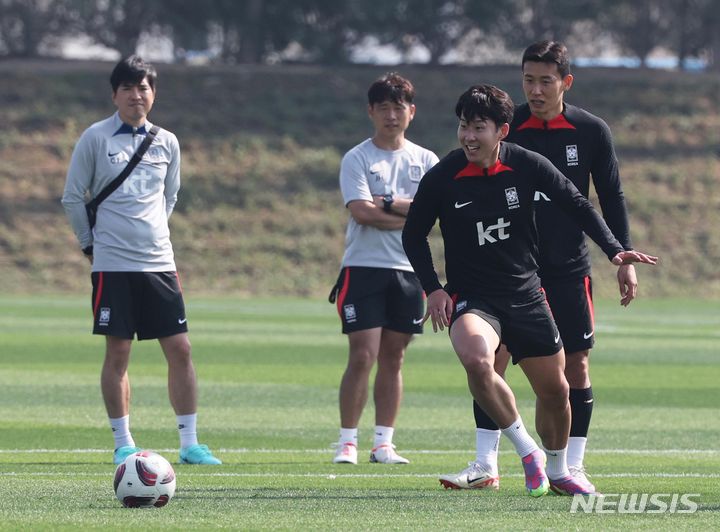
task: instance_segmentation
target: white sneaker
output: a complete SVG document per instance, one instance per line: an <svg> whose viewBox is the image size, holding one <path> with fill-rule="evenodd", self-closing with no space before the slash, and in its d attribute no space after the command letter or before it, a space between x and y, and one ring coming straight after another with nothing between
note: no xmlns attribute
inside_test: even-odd
<svg viewBox="0 0 720 532"><path fill-rule="evenodd" d="M372 449L369 460L371 463L394 464L409 464L409 460L399 455L395 452L395 446L391 444L382 444Z"/></svg>
<svg viewBox="0 0 720 532"><path fill-rule="evenodd" d="M498 474L491 471L486 467L476 462L469 462L467 468L457 474L443 475L439 476L439 482L447 489L491 489L495 490L499 489L499 478Z"/></svg>
<svg viewBox="0 0 720 532"><path fill-rule="evenodd" d="M357 464L357 449L356 445L351 442L345 442L341 443L338 443L334 458L333 459L333 463L338 463Z"/></svg>
<svg viewBox="0 0 720 532"><path fill-rule="evenodd" d="M568 466L570 476L578 482L582 484L586 484L594 492L596 488L589 480L586 473L584 465L581 464L580 466Z"/></svg>

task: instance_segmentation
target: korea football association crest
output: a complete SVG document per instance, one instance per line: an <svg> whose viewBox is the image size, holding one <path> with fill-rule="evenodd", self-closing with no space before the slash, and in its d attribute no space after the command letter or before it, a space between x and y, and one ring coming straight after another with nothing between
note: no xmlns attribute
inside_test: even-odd
<svg viewBox="0 0 720 532"><path fill-rule="evenodd" d="M423 175L422 167L418 165L410 165L409 170L409 177L412 182L419 182L421 179Z"/></svg>
<svg viewBox="0 0 720 532"><path fill-rule="evenodd" d="M519 197L517 191L515 187L505 188L505 193L507 204L509 209L515 209L520 207L519 202Z"/></svg>
<svg viewBox="0 0 720 532"><path fill-rule="evenodd" d="M579 154L577 145L566 145L566 158L568 166L577 166L579 163Z"/></svg>
<svg viewBox="0 0 720 532"><path fill-rule="evenodd" d="M163 156L163 150L159 147L150 147L147 151L144 158L152 162L158 162L162 160Z"/></svg>
<svg viewBox="0 0 720 532"><path fill-rule="evenodd" d="M110 321L111 309L106 307L102 307L99 312L98 323L99 326L108 326Z"/></svg>
<svg viewBox="0 0 720 532"><path fill-rule="evenodd" d="M357 316L355 308L353 304L348 304L343 307L345 322L348 323L353 323L357 321Z"/></svg>

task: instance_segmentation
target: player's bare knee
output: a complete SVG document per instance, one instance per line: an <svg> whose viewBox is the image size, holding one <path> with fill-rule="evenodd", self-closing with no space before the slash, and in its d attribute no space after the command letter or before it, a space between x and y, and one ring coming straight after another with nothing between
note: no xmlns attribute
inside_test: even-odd
<svg viewBox="0 0 720 532"><path fill-rule="evenodd" d="M391 352L383 351L377 357L378 368L382 367L384 369L388 371L395 371L399 372L401 370L404 360L404 350Z"/></svg>
<svg viewBox="0 0 720 532"><path fill-rule="evenodd" d="M464 367L468 375L473 378L476 382L489 384L494 377L495 371L492 362L486 357L477 356L477 355L475 356L468 356L461 358Z"/></svg>
<svg viewBox="0 0 720 532"><path fill-rule="evenodd" d="M364 348L356 348L351 350L348 360L348 369L354 372L369 372L372 368L377 358L376 354L373 350Z"/></svg>
<svg viewBox="0 0 720 532"><path fill-rule="evenodd" d="M538 400L546 406L555 409L561 409L569 404L569 389L570 387L566 379L562 378L549 383L545 383L542 388L538 389L536 393Z"/></svg>
<svg viewBox="0 0 720 532"><path fill-rule="evenodd" d="M576 389L583 389L590 386L589 369L589 351L586 350L566 355L565 374L567 380L571 388Z"/></svg>

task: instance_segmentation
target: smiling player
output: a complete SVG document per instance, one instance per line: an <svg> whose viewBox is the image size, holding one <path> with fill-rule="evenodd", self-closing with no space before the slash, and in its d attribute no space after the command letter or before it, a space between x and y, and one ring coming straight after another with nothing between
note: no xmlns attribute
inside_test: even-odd
<svg viewBox="0 0 720 532"><path fill-rule="evenodd" d="M426 318L431 318L434 330L450 327L450 340L467 374L468 384L474 399L512 442L523 464L528 492L533 496L545 495L549 487L562 494L594 494L594 486L569 474L566 461L570 416L567 381L564 375L565 356L560 335L545 300L537 273L537 236L534 220L536 191L547 195L601 247L615 265L639 262L654 264L657 258L633 251L625 251L587 199L545 157L503 140L508 134L513 113L513 102L505 92L491 85L475 85L461 95L455 109L459 122L457 137L461 148L450 153L424 177L412 203L403 232L403 246L428 296ZM494 370L495 352L503 340L532 385L537 398L536 428L545 450L541 450L527 432L517 410L512 390ZM438 218L445 248L447 284L443 289L434 268L427 236ZM496 485L497 477L482 480L487 487Z"/></svg>
<svg viewBox="0 0 720 532"><path fill-rule="evenodd" d="M529 46L522 56L522 82L526 103L516 108L507 139L548 158L587 198L592 179L606 223L625 250L632 250L627 211L610 130L603 120L564 101L565 94L571 89L574 79L570 71L570 57L563 43L542 40ZM561 335L566 352L565 374L570 387L569 393L572 418L568 449L568 463L570 474L587 483L583 461L594 400L589 373L589 354L594 342L594 315L590 258L582 228L546 195L538 192L535 196L539 251L538 271L546 297ZM464 489L482 485L482 478L498 478L497 451L500 435L499 426L474 402L474 413L476 424L476 460L460 473L440 476L440 482L447 487ZM637 295L637 277L632 263L618 267L617 275L622 305L627 306ZM510 354L502 347L496 358L495 370L504 376Z"/></svg>

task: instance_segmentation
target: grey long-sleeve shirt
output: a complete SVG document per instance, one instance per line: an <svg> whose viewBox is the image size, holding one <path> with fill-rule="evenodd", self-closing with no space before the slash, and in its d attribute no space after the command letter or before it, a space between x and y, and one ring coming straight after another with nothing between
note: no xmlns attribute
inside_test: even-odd
<svg viewBox="0 0 720 532"><path fill-rule="evenodd" d="M117 113L91 126L82 134L73 152L68 172L62 203L81 248L94 245L93 271L176 271L169 231L168 220L175 205L180 184L180 153L179 144L174 134L161 129L141 161L118 189L99 205L95 227L90 231L84 204L89 198L96 197L124 168L141 143L152 124L147 122L138 129L123 123Z"/></svg>

